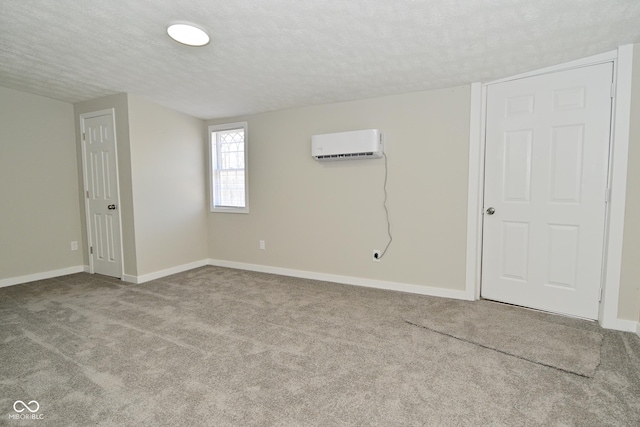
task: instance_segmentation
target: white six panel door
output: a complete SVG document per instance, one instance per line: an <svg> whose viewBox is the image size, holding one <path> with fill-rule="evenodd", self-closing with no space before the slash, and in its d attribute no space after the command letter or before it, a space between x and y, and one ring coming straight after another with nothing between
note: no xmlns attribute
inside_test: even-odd
<svg viewBox="0 0 640 427"><path fill-rule="evenodd" d="M108 114L84 119L84 133L86 179L88 190L88 196L87 200L89 209L88 216L93 252L92 256L94 272L120 278L122 274L121 265L121 235L119 211L115 144L115 132L112 115Z"/></svg>
<svg viewBox="0 0 640 427"><path fill-rule="evenodd" d="M597 320L600 295L606 203L611 104L612 62L598 65L510 81L489 86L487 90L487 106L482 286L481 295L485 298L538 309ZM495 209L492 215L486 213L489 208Z"/></svg>

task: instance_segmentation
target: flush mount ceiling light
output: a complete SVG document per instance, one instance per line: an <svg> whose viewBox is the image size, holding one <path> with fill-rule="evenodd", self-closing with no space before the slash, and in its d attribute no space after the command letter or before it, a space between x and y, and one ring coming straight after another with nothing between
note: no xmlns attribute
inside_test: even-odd
<svg viewBox="0 0 640 427"><path fill-rule="evenodd" d="M190 46L204 46L208 44L210 40L209 35L203 30L191 24L183 23L178 23L168 26L167 31L168 35L177 42Z"/></svg>

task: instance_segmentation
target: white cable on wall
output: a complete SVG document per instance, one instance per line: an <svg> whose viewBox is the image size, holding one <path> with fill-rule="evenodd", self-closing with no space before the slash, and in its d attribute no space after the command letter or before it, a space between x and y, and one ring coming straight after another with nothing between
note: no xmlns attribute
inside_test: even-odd
<svg viewBox="0 0 640 427"><path fill-rule="evenodd" d="M386 213L387 229L389 240L386 246L377 259L381 259L384 256L393 240L391 232L391 226L389 216L389 212L387 204L387 199L388 197L387 192L388 170L387 155L383 152L385 170L383 190L384 190L384 200L383 205Z"/></svg>

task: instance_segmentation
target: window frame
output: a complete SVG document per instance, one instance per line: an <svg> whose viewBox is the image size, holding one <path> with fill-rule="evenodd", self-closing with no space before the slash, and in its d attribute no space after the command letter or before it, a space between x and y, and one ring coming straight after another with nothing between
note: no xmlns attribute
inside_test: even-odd
<svg viewBox="0 0 640 427"><path fill-rule="evenodd" d="M211 125L208 127L209 153L208 167L209 173L209 186L210 212L215 213L240 213L249 214L249 185L248 162L248 122L235 122L216 125ZM216 142L214 138L214 133L224 131L232 130L236 129L244 129L244 181L245 207L221 206L215 206L215 168L217 166L213 164L213 156Z"/></svg>

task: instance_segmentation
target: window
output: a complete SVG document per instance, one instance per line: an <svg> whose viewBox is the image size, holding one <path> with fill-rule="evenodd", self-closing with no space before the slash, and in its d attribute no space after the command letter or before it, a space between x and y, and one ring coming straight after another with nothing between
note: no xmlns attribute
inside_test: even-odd
<svg viewBox="0 0 640 427"><path fill-rule="evenodd" d="M211 212L248 213L247 149L247 122L220 125L209 126L210 146L211 199Z"/></svg>

